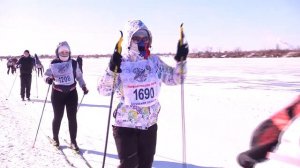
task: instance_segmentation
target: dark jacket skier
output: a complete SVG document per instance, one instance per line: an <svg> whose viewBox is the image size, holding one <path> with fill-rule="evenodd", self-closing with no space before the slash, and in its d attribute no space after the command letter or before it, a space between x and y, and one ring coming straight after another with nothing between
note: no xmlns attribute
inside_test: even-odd
<svg viewBox="0 0 300 168"><path fill-rule="evenodd" d="M83 62L82 58L79 54L76 60L78 62L79 68L83 74L83 68L82 70Z"/></svg>
<svg viewBox="0 0 300 168"><path fill-rule="evenodd" d="M24 101L25 93L27 99L30 100L30 96L32 77L32 69L34 68L35 62L34 58L32 58L28 50L25 50L23 54L16 64L19 69L20 67L20 69L21 89L20 94L23 101Z"/></svg>

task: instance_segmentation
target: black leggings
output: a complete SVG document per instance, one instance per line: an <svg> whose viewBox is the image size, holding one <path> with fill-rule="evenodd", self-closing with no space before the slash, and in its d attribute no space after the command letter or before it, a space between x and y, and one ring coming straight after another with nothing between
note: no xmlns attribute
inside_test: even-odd
<svg viewBox="0 0 300 168"><path fill-rule="evenodd" d="M78 99L78 95L76 89L67 93L65 93L52 89L52 93L51 98L54 114L54 116L52 124L53 138L58 140L58 136L61 124L62 119L64 114L64 108L66 107L69 128L70 138L71 142L76 142L77 130L77 120L76 115L77 111Z"/></svg>
<svg viewBox="0 0 300 168"><path fill-rule="evenodd" d="M120 161L120 164L118 168L151 168L153 163L156 146L157 132L157 124L156 124L152 126L147 130L141 130L132 128L118 127L113 126L113 134L115 141Z"/></svg>

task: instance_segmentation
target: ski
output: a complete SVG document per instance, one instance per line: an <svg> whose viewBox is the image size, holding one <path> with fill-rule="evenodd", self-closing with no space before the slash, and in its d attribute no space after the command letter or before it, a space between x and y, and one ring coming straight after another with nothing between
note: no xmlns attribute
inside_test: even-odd
<svg viewBox="0 0 300 168"><path fill-rule="evenodd" d="M92 168L92 167L85 157L84 158L83 153L79 148L79 151L77 151L73 149L70 147L72 145L65 139L64 138L65 143L69 144L68 145L68 148L72 150L72 152L84 161L86 165L90 168Z"/></svg>
<svg viewBox="0 0 300 168"><path fill-rule="evenodd" d="M67 157L62 148L58 146L59 147L54 146L53 143L53 139L48 136L47 137L51 144L56 150L58 153L62 155L67 163L72 167L77 167L75 166L74 165L74 164L70 162L70 161Z"/></svg>

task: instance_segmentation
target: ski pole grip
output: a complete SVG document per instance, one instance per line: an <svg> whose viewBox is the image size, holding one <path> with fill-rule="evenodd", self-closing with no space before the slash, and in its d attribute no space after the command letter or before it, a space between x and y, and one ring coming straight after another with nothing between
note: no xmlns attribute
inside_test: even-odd
<svg viewBox="0 0 300 168"><path fill-rule="evenodd" d="M183 30L183 22L180 26L180 46L184 45L183 44L184 33Z"/></svg>
<svg viewBox="0 0 300 168"><path fill-rule="evenodd" d="M122 51L121 43L122 45L123 37L123 32L121 31L120 30L121 36L118 42L117 47L117 51L120 55Z"/></svg>

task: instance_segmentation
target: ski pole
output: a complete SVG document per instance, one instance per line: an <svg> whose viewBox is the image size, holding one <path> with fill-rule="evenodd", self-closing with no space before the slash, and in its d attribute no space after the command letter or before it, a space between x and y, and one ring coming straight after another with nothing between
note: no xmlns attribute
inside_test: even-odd
<svg viewBox="0 0 300 168"><path fill-rule="evenodd" d="M107 151L107 147L108 139L109 134L110 122L112 107L115 85L116 78L117 74L118 67L116 66L115 66L113 78L112 91L111 95L110 104L108 119L107 129L106 134L105 147L103 157L102 168L104 168L105 164L106 155ZM118 42L115 51L116 49L118 53L121 54L122 50L121 44L123 40L123 32L121 31L120 30L121 36Z"/></svg>
<svg viewBox="0 0 300 168"><path fill-rule="evenodd" d="M185 168L187 167L186 162L186 143L185 120L184 102L184 86L183 69L183 57L181 57L181 106L182 124L182 155L183 167ZM180 27L180 45L183 45L184 36L183 27L183 22Z"/></svg>
<svg viewBox="0 0 300 168"><path fill-rule="evenodd" d="M47 100L48 95L50 88L51 85L49 83L48 89L46 95L46 96L43 107L41 115L38 126L37 130L33 144L32 148L34 148L35 143L37 138L38 133L42 119L45 107Z"/></svg>
<svg viewBox="0 0 300 168"><path fill-rule="evenodd" d="M12 89L13 89L15 82L17 78L18 74L16 72L16 75L14 79L13 83L8 96L7 96L6 100L8 100L9 96L10 97Z"/></svg>
<svg viewBox="0 0 300 168"><path fill-rule="evenodd" d="M78 103L77 112L78 112L80 106L81 106L83 99L85 95L84 93L83 95L79 104Z"/></svg>
<svg viewBox="0 0 300 168"><path fill-rule="evenodd" d="M37 67L37 58L35 58L35 64L36 78L36 85L37 95L37 99L38 97L38 84L37 80L38 76Z"/></svg>

